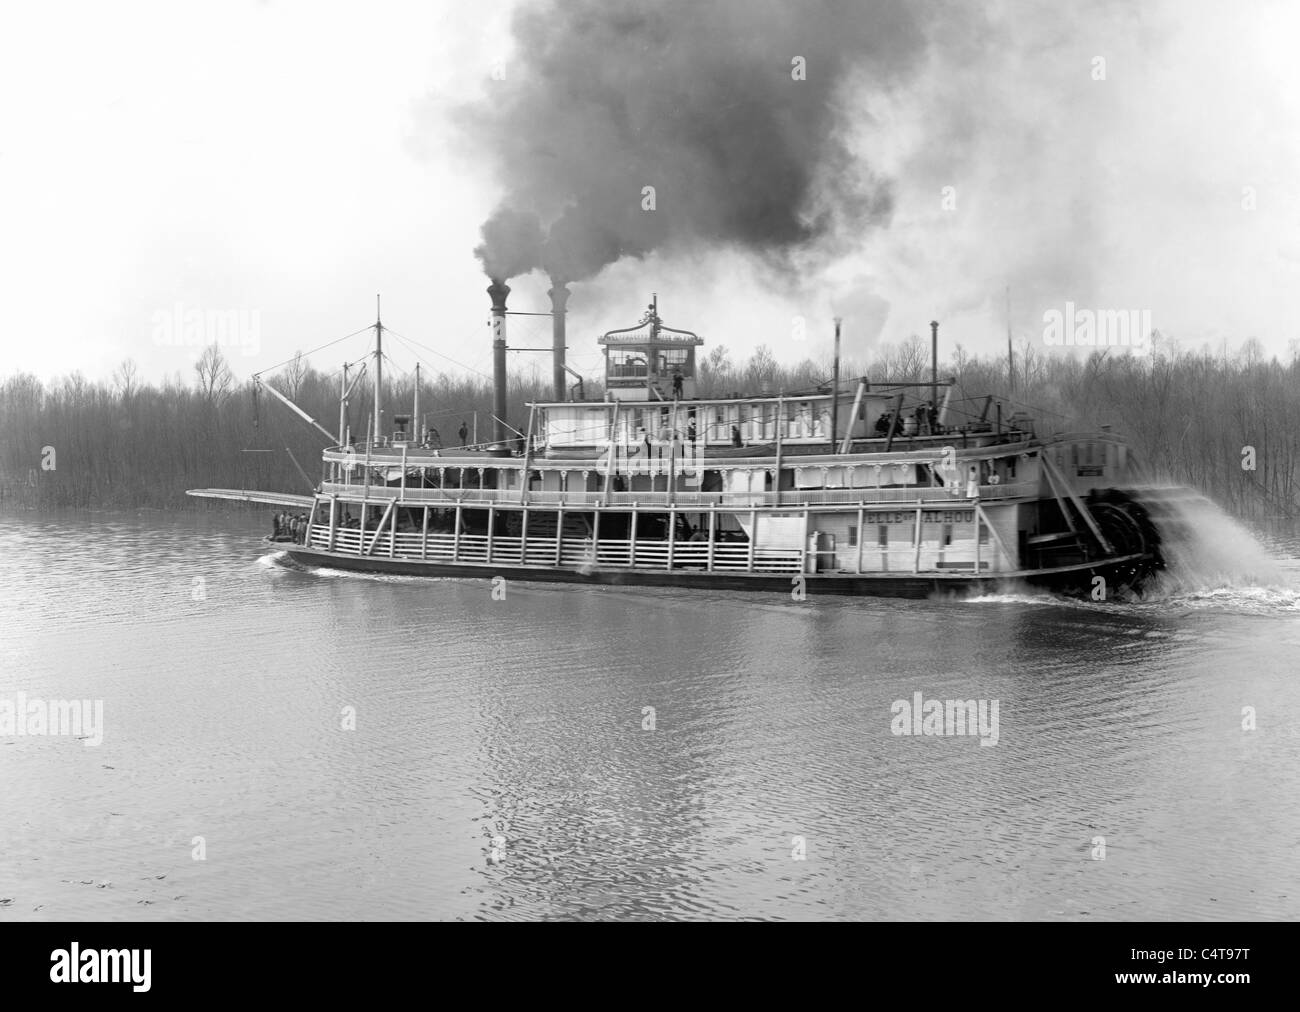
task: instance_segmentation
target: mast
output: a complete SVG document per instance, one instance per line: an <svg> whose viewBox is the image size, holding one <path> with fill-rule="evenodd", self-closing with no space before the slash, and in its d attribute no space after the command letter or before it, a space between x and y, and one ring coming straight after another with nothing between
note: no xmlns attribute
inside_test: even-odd
<svg viewBox="0 0 1300 1012"><path fill-rule="evenodd" d="M380 297L377 293L377 318L375 326L376 336L374 398L372 440L377 446L381 438L382 424L382 327L380 309Z"/></svg>
<svg viewBox="0 0 1300 1012"><path fill-rule="evenodd" d="M349 389L348 382L348 376L349 364L345 361L342 372L340 405L339 412L339 446L346 445L346 421L347 401Z"/></svg>
<svg viewBox="0 0 1300 1012"><path fill-rule="evenodd" d="M1014 358L1012 340L1011 313L1010 288L1009 284L1006 288L1006 314L1007 334L1008 368L1010 391L1014 395L1015 389Z"/></svg>
<svg viewBox="0 0 1300 1012"><path fill-rule="evenodd" d="M422 425L419 412L420 380L420 363L417 361L414 368L415 373L414 386L414 398L412 419L417 443L423 444L422 431Z"/></svg>

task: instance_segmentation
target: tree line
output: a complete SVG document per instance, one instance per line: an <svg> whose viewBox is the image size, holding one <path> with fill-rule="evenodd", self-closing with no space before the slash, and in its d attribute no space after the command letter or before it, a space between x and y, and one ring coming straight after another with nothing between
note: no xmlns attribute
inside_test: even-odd
<svg viewBox="0 0 1300 1012"><path fill-rule="evenodd" d="M195 502L183 495L188 487L219 487L306 492L321 475L320 449L332 442L250 381L237 378L215 344L200 356L189 383L178 374L158 384L142 383L134 362L125 361L108 381L90 382L78 372L46 384L29 374L12 375L0 383L0 502L33 507L175 507ZM1036 417L1039 435L1108 425L1127 438L1156 479L1194 486L1240 517L1294 516L1300 509L1300 355L1285 363L1264 356L1257 342L1248 341L1236 352L1185 349L1158 336L1146 350L1103 349L1075 356L1022 341L1012 358L971 356L958 344L939 365L939 376L956 380L951 411L977 413L986 394ZM831 362L823 358L782 365L767 345L735 363L724 346L716 346L698 362L698 397L724 397L736 393L797 393L829 389ZM472 443L475 411L480 443L491 438L492 391L490 378L434 372L420 377L420 412L442 446L459 446L462 422ZM332 433L339 427L340 374L320 372L300 355L267 380ZM849 390L861 376L874 384L930 380L929 343L914 338L874 349L867 363L842 362L841 383ZM518 429L526 428L528 401L552 399L550 385L535 367L530 373L512 375L508 391L508 421ZM413 411L415 386L412 373L385 376L385 419ZM368 431L373 404L368 376L350 398L349 420L354 436ZM586 397L603 398L600 382L588 382Z"/></svg>

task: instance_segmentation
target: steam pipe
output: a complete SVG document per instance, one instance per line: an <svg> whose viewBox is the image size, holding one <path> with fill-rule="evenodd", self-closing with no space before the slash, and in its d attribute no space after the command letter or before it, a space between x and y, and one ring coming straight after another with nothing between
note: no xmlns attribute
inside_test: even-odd
<svg viewBox="0 0 1300 1012"><path fill-rule="evenodd" d="M930 325L932 333L932 344L931 393L930 404L932 408L937 408L937 334L939 325L937 321L932 321Z"/></svg>

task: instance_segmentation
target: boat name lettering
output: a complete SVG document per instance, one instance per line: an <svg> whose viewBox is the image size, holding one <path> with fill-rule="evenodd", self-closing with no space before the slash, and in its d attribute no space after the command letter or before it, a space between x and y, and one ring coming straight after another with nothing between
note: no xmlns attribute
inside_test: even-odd
<svg viewBox="0 0 1300 1012"><path fill-rule="evenodd" d="M923 523L945 523L952 524L973 523L975 519L974 510L950 510L946 511L924 510L922 514ZM915 511L870 511L864 514L864 521L880 524L899 524L915 522Z"/></svg>

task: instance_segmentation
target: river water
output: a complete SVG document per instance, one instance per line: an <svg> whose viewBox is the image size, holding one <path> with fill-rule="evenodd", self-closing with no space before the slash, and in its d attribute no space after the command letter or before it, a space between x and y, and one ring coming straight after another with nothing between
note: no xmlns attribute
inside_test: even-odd
<svg viewBox="0 0 1300 1012"><path fill-rule="evenodd" d="M0 707L20 700L103 700L102 743L93 747L71 735L0 733L0 919L685 919L1293 919L1300 916L1300 678L1300 565L1292 538L1273 541L1274 574L1185 573L1144 604L1076 602L1014 592L959 601L906 601L510 583L499 601L486 581L332 575L289 567L261 541L267 511L0 516ZM894 734L919 727L896 713L920 699L997 701L997 736Z"/></svg>

